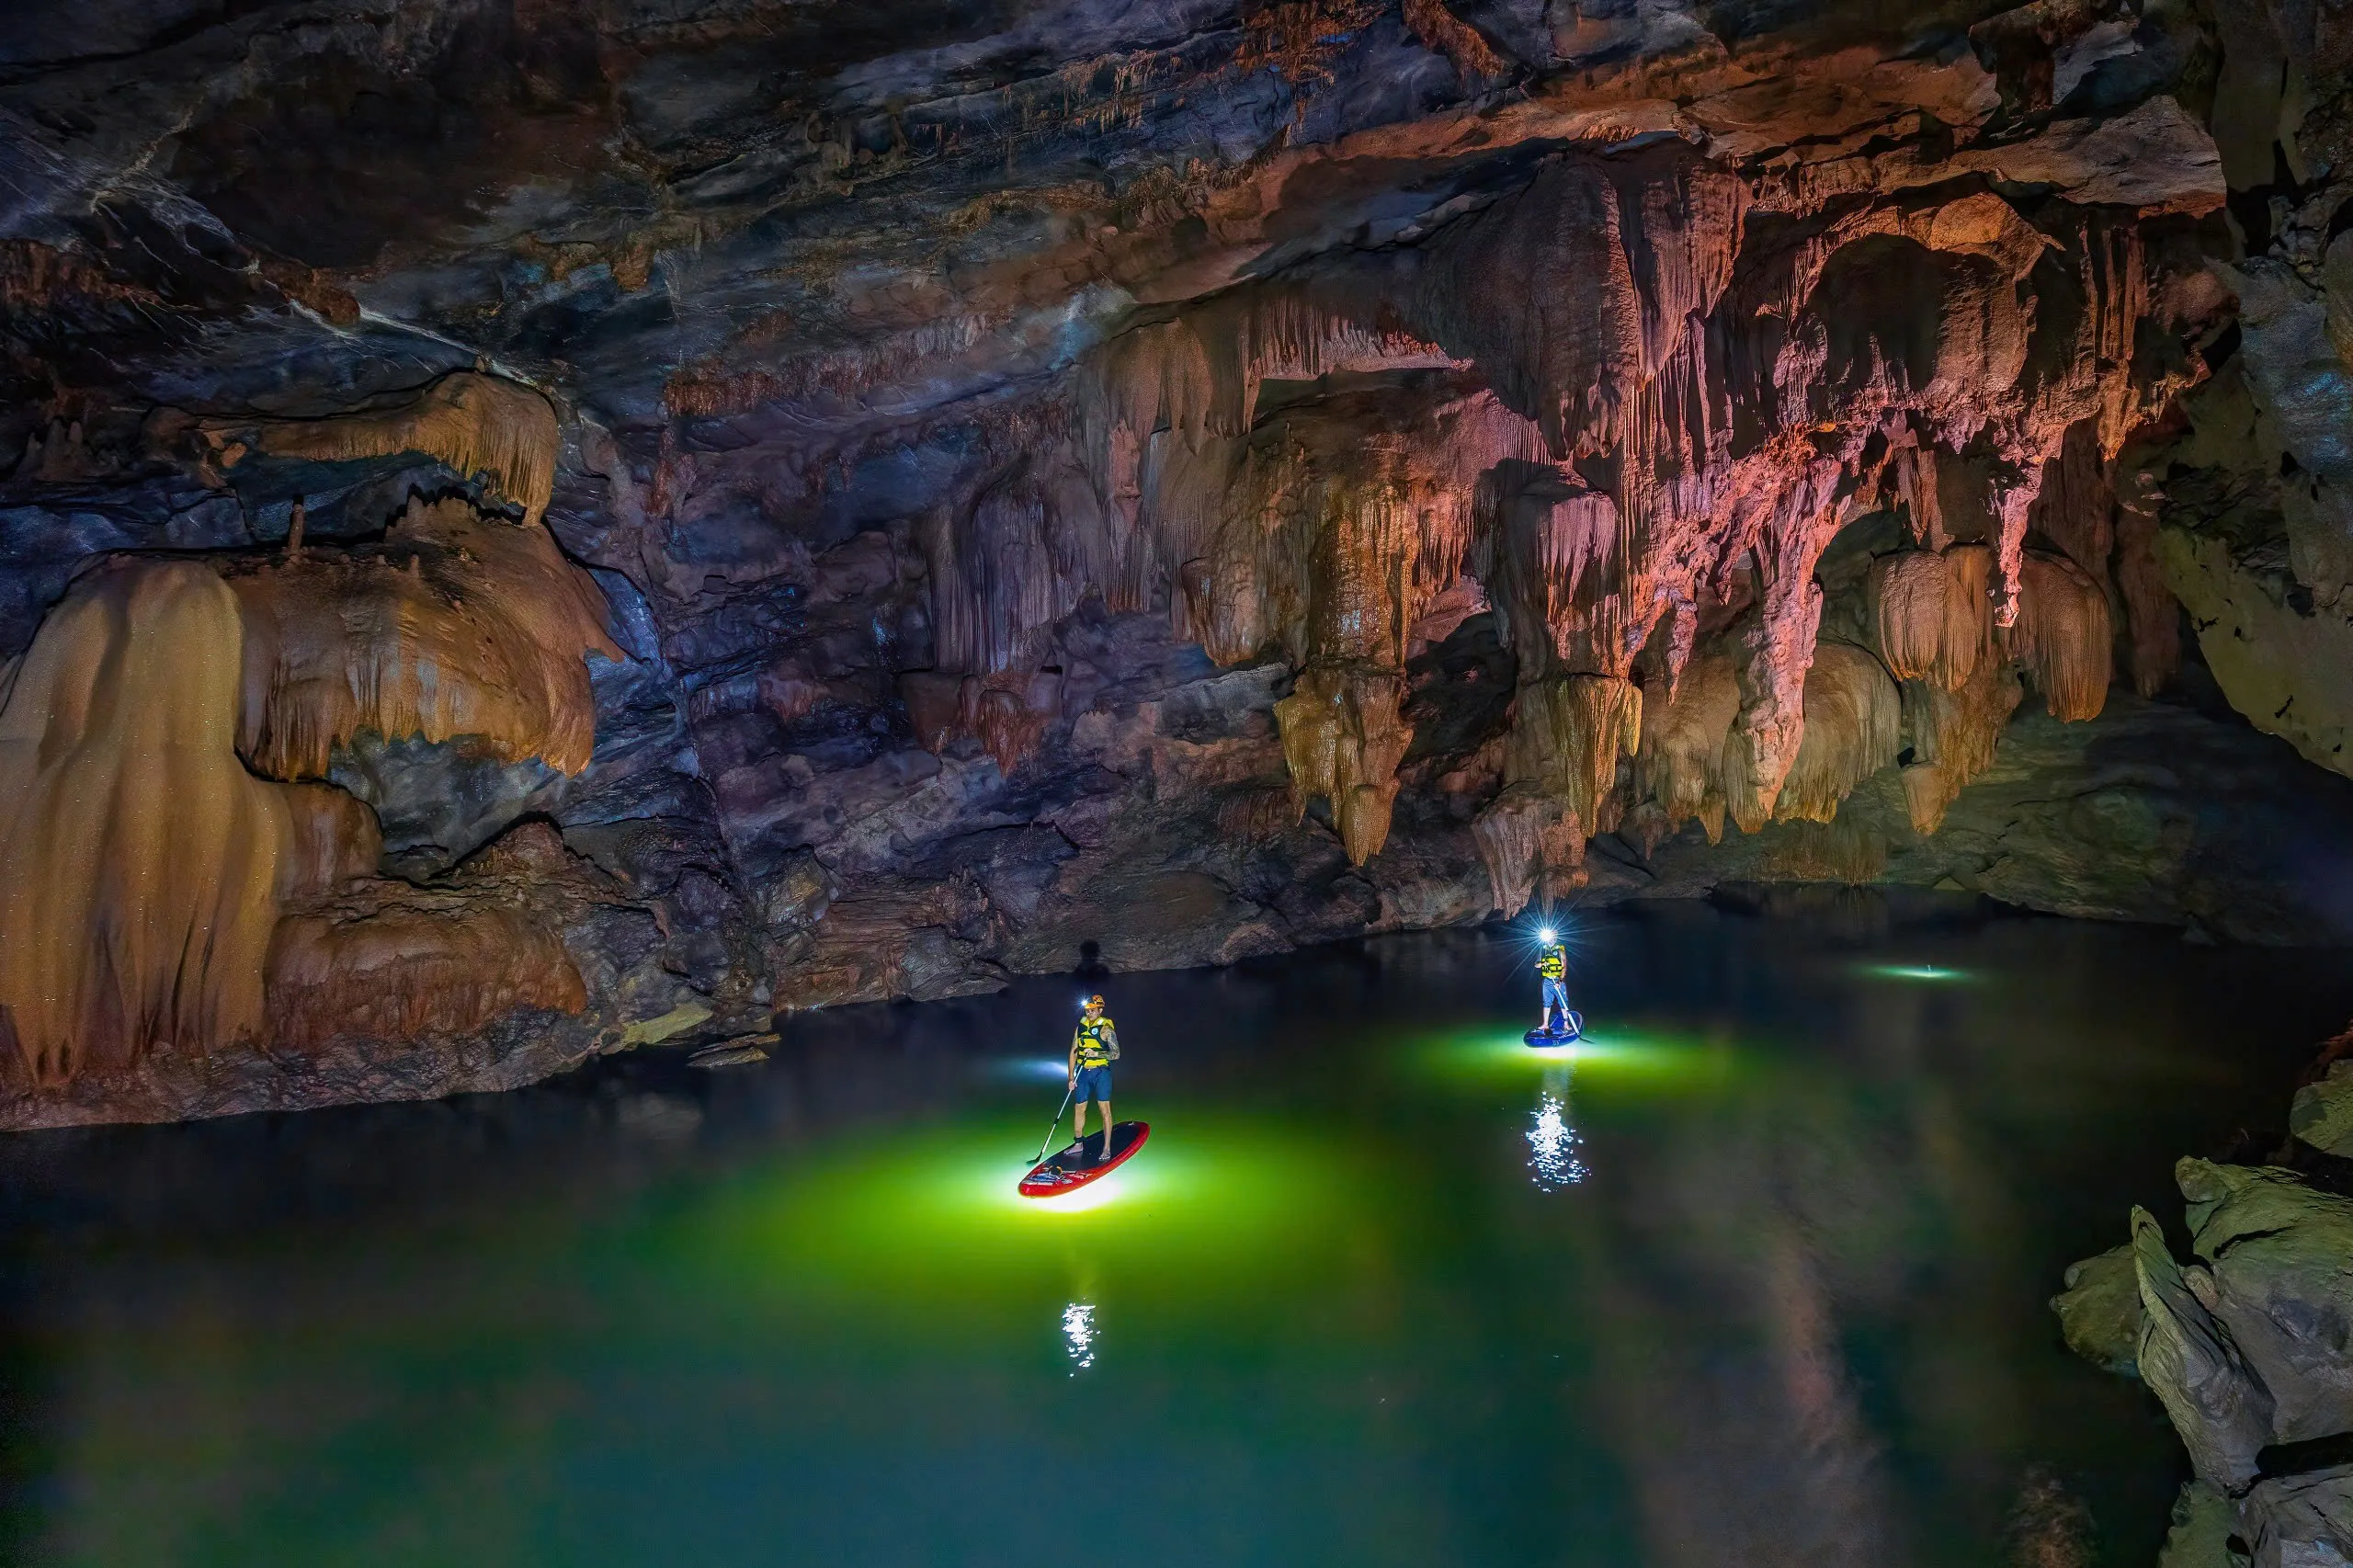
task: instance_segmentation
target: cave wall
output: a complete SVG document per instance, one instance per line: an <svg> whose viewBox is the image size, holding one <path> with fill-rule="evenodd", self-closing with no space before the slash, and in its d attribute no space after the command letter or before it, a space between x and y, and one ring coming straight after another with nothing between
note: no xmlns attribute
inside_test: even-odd
<svg viewBox="0 0 2353 1568"><path fill-rule="evenodd" d="M1016 971L1195 964L1571 902L1885 882L2256 941L2351 941L2352 456L2353 251L2338 230L2339 23L2267 6L2244 28L2190 0L1819 10L1468 2L714 8L418 0L390 19L324 21L292 6L187 17L133 3L72 29L40 5L0 22L0 1123L170 1117L513 1085L600 1051L756 1035L777 1009L990 989Z"/></svg>

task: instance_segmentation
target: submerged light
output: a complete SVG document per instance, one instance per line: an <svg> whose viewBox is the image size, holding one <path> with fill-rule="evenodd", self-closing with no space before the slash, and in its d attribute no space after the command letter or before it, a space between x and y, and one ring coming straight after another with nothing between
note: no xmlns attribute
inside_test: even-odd
<svg viewBox="0 0 2353 1568"><path fill-rule="evenodd" d="M1969 977L1964 971L1929 964L1878 964L1867 966L1867 972L1884 978L1927 982L1946 982L1965 980Z"/></svg>

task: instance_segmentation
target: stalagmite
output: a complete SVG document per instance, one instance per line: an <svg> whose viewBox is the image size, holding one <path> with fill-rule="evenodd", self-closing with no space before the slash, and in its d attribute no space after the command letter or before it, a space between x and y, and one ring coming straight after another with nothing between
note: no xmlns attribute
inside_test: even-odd
<svg viewBox="0 0 2353 1568"><path fill-rule="evenodd" d="M334 748L366 730L394 740L415 734L432 742L473 735L504 761L537 757L569 774L586 767L595 737L595 710L585 654L620 657L605 631L594 584L563 560L544 527L484 518L464 501L413 502L375 551L334 554L309 549L299 561L259 565L231 579L248 618L239 750L258 770L279 778L324 778Z"/></svg>
<svg viewBox="0 0 2353 1568"><path fill-rule="evenodd" d="M387 407L319 419L209 420L202 428L217 445L244 441L274 457L331 461L380 458L413 452L437 460L461 476L483 479L499 498L523 508L526 526L538 527L551 496L560 437L555 412L540 393L501 377L457 370L437 380L408 398Z"/></svg>
<svg viewBox="0 0 2353 1568"><path fill-rule="evenodd" d="M1828 823L1836 817L1838 804L1862 780L1896 760L1902 712L1898 688L1876 658L1863 649L1826 641L1817 648L1804 685L1804 736L1776 805L1776 819Z"/></svg>
<svg viewBox="0 0 2353 1568"><path fill-rule="evenodd" d="M1412 734L1402 717L1403 679L1396 672L1366 665L1319 665L1302 673L1291 694L1275 705L1298 813L1317 796L1328 799L1339 835L1352 862L1361 865L1378 852L1386 839L1398 785L1395 775Z"/></svg>
<svg viewBox="0 0 2353 1568"><path fill-rule="evenodd" d="M2023 665L2053 717L2069 722L2096 718L2103 709L2113 669L2110 612L2105 592L2079 565L2061 557L2029 551L2021 564L2020 617L2007 637L2011 652Z"/></svg>
<svg viewBox="0 0 2353 1568"><path fill-rule="evenodd" d="M0 1008L26 1075L41 1085L61 1085L83 1072L122 1070L155 1049L199 1054L265 1037L264 970L281 901L373 863L372 823L358 803L331 790L283 786L252 777L235 749L244 634L236 597L208 566L174 562L121 564L91 576L43 622L0 716Z"/></svg>

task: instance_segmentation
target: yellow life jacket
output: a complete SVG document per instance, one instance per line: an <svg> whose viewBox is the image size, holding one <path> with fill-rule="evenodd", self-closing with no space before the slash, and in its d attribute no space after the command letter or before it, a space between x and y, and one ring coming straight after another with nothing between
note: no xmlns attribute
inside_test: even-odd
<svg viewBox="0 0 2353 1568"><path fill-rule="evenodd" d="M1095 1019L1083 1019L1078 1025L1074 1040L1075 1058L1078 1065L1083 1069L1107 1065L1118 1058L1114 1023L1108 1016Z"/></svg>
<svg viewBox="0 0 2353 1568"><path fill-rule="evenodd" d="M1563 950L1556 946L1545 949L1540 956L1537 967L1540 976L1544 979L1558 980L1563 978L1565 970Z"/></svg>

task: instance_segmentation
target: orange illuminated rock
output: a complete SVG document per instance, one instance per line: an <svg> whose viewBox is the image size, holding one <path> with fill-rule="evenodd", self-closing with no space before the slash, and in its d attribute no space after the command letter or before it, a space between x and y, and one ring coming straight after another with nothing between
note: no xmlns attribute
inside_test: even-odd
<svg viewBox="0 0 2353 1568"><path fill-rule="evenodd" d="M540 393L500 377L458 370L376 408L324 418L204 422L203 432L222 453L222 467L233 467L243 447L282 458L340 461L414 453L437 460L463 478L483 480L494 496L523 508L525 524L537 527L551 497L559 435L555 412Z"/></svg>
<svg viewBox="0 0 2353 1568"><path fill-rule="evenodd" d="M413 502L376 547L338 553L313 551L274 563L256 563L230 579L247 618L239 749L257 769L278 778L324 778L333 749L365 730L392 739L475 737L501 759L537 757L569 774L585 767L595 737L595 708L584 655L620 656L604 631L597 589L560 554L544 527L484 517L463 501Z"/></svg>
<svg viewBox="0 0 2353 1568"><path fill-rule="evenodd" d="M236 715L245 635L236 597L206 565L131 563L95 574L45 621L0 712L0 1016L28 1081L59 1085L87 1071L119 1071L164 1048L196 1054L261 1041L269 1033L262 987L268 949L283 901L373 867L375 825L364 808L337 790L257 779L238 760Z"/></svg>
<svg viewBox="0 0 2353 1568"><path fill-rule="evenodd" d="M1783 821L1831 822L1836 815L1838 805L1861 781L1897 759L1902 705L1897 687L1871 653L1849 644L1825 642L1817 647L1803 687L1804 734L1777 801L1776 817Z"/></svg>
<svg viewBox="0 0 2353 1568"><path fill-rule="evenodd" d="M1412 735L1401 714L1402 677L1392 670L1367 665L1322 664L1302 671L1291 695L1275 705L1298 812L1316 797L1328 800L1343 843L1352 861L1361 864L1378 852L1388 835L1398 784L1394 774Z"/></svg>

